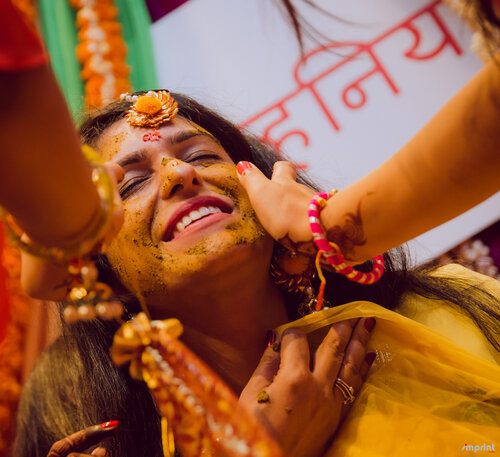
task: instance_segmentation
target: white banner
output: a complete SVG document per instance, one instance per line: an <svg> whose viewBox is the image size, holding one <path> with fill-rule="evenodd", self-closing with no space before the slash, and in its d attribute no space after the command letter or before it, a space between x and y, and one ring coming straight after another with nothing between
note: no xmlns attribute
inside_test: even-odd
<svg viewBox="0 0 500 457"><path fill-rule="evenodd" d="M324 47L310 39L305 39L305 57L301 59L294 31L272 0L191 0L153 25L153 38L161 87L190 95L276 145L293 160L302 166L326 189L333 187L342 188L372 170L401 148L483 65L469 50L470 34L466 26L440 0L350 0L346 2L316 2L340 19L335 19L312 9L303 2L296 2L305 18L329 38ZM411 242L417 261L423 261L442 253L500 218L500 193L469 212Z"/></svg>

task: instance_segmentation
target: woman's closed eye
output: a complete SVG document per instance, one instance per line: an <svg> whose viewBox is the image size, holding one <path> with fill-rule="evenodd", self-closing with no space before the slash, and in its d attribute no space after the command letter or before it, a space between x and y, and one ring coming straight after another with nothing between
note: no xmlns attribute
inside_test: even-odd
<svg viewBox="0 0 500 457"><path fill-rule="evenodd" d="M120 187L119 191L120 197L124 200L126 199L135 192L151 177L149 176L137 176L128 180Z"/></svg>
<svg viewBox="0 0 500 457"><path fill-rule="evenodd" d="M207 151L203 151L195 153L194 153L184 159L186 163L191 163L202 160L204 161L217 160L223 160L223 158L219 155L215 153Z"/></svg>

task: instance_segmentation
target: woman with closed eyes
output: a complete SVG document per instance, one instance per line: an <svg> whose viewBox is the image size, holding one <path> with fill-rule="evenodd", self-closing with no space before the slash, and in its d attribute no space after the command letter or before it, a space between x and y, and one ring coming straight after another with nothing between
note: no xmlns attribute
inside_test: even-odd
<svg viewBox="0 0 500 457"><path fill-rule="evenodd" d="M328 308L296 321L303 294L281 288L269 271L281 267L287 274L304 273L316 255L306 209L315 192L313 184L297 174L292 164L280 161L269 147L244 134L228 121L182 94L171 94L180 107L176 116L153 127L133 125L128 114L142 97L157 97L159 92L116 101L85 119L80 130L81 143L93 146L114 177L121 202L110 225L107 251L100 259L100 275L119 295L128 318L140 311L139 300L145 302L153 319L178 318L183 324L182 342L204 360L240 398L240 405L254 415L288 456L373 455L435 455L455 452L465 429L475 440L494 440L499 421L497 400L498 321L497 283L453 267L432 272L407 268L400 252L385 255L385 271L380 281L368 286L350 281L341 274L326 271ZM85 454L104 455L162 455L160 417L146 386L131 380L126 369L115 367L108 354L118 323L98 320L62 325L61 335L41 358L27 384L20 409L15 453L20 456ZM49 70L45 68L1 75L18 99L4 119L6 130L1 139L3 151L34 151L29 158L4 154L5 172L0 199L34 243L65 247L89 233L99 201L86 166L78 152L78 142ZM434 213L423 215L413 228L389 229L421 212L418 205L401 209L410 175L397 177L402 155L386 167L377 178L359 183L329 199L320 216L329 240L336 242L353 265L404 240L431 220ZM67 295L66 268L25 255L23 278L27 290L34 295L59 301ZM382 178L390 175L400 194L389 198ZM336 379L351 387L356 398L351 407L350 397ZM485 183L475 198L492 191ZM471 203L459 201L449 212ZM370 261L357 270L372 270ZM423 190L413 201L427 198ZM21 134L28 124L31 135Z"/></svg>

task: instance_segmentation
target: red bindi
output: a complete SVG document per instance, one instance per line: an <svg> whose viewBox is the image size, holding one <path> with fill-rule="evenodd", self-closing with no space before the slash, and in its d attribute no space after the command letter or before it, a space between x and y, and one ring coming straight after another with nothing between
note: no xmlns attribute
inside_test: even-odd
<svg viewBox="0 0 500 457"><path fill-rule="evenodd" d="M150 131L143 135L143 141L159 141L162 137L160 133L155 129L151 131Z"/></svg>

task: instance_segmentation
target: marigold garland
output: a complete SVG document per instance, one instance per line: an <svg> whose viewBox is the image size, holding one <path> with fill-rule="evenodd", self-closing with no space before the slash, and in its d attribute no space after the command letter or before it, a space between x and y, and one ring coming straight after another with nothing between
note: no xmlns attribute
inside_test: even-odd
<svg viewBox="0 0 500 457"><path fill-rule="evenodd" d="M76 55L78 60L82 65L81 77L85 86L85 104L87 108L95 108L100 107L116 98L122 93L131 91L131 85L129 79L130 69L126 63L127 46L122 36L122 25L117 21L118 11L112 0L69 0L70 5L77 10L76 23L79 43L76 49Z"/></svg>
<svg viewBox="0 0 500 457"><path fill-rule="evenodd" d="M3 248L2 263L2 269L5 274L5 282L10 308L10 320L7 327L5 338L0 344L0 456L7 456L14 433L15 419L18 403L22 388L22 376L24 344L30 313L33 308L32 300L23 293L20 284L20 253L14 248L5 243Z"/></svg>

